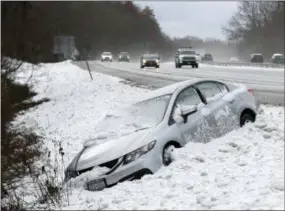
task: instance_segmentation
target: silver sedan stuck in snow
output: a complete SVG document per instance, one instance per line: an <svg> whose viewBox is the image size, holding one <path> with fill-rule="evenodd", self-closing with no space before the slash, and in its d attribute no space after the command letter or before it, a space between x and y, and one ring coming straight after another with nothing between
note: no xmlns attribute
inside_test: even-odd
<svg viewBox="0 0 285 211"><path fill-rule="evenodd" d="M248 122L254 122L259 109L259 103L256 101L253 90L241 84L227 83L216 80L202 80L198 79L177 83L151 92L147 97L125 109L112 114L108 114L98 126L95 132L94 138L86 141L83 148L75 157L65 171L65 181L72 180L83 177L85 182L84 186L86 190L97 191L127 180L139 179L146 174L153 174L163 165L168 166L173 160L171 153L174 148L182 147L188 142L201 142L206 143L215 138L220 137L234 129L242 126Z"/></svg>

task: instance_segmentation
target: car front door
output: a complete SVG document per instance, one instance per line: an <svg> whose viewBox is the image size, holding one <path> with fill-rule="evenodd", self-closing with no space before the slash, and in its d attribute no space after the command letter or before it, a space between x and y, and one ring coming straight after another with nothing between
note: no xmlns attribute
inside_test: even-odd
<svg viewBox="0 0 285 211"><path fill-rule="evenodd" d="M204 98L206 104L204 108L206 112L203 113L206 117L210 123L210 130L207 132L211 133L212 138L217 138L222 136L233 129L237 126L237 121L235 113L233 110L232 102L227 101L222 99L226 94L230 94L227 87L223 84L218 82L207 81L209 82L203 82L196 85L196 87L201 94Z"/></svg>
<svg viewBox="0 0 285 211"><path fill-rule="evenodd" d="M202 110L204 105L200 96L195 89L191 86L181 91L178 95L174 104L172 111L172 118L176 115L181 115L180 110L178 109L185 107L197 106L197 110L186 117L186 121L176 122L173 121L177 126L182 134L186 143L190 141L195 142L204 142L208 141L203 137L205 127L202 126L205 125L205 118L202 114Z"/></svg>

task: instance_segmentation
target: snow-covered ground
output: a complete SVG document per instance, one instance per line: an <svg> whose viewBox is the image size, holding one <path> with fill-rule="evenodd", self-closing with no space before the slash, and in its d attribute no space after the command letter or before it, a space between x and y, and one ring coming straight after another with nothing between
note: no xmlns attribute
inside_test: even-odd
<svg viewBox="0 0 285 211"><path fill-rule="evenodd" d="M161 168L155 175L147 176L138 181L125 182L99 192L92 192L86 191L81 188L73 188L67 201L62 205L64 209L89 209L93 210L102 209L112 210L117 209L229 209L284 209L284 107L262 106L265 113L258 116L255 124L248 124L243 128L233 131L221 138L214 140L207 144L190 143L183 148L175 151L176 161L169 166ZM63 62L56 64L42 64L34 70L33 76L29 83L33 84L34 88L39 94L35 98L47 97L51 100L17 117L14 126L24 125L32 128L45 137L45 143L51 152L57 152L59 142L65 151L64 162L65 167L82 147L82 141L95 135L93 132L96 125L108 112L125 105L139 98L150 90L130 86L120 82L120 79L97 73L92 73L94 80L90 79L88 72L83 70L69 62ZM30 75L31 69L27 64L17 79L25 82Z"/></svg>

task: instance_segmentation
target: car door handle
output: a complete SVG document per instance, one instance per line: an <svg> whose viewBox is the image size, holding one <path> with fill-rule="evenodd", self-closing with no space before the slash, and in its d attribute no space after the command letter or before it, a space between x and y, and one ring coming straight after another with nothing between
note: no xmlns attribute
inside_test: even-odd
<svg viewBox="0 0 285 211"><path fill-rule="evenodd" d="M229 100L229 103L232 103L236 100L233 98Z"/></svg>

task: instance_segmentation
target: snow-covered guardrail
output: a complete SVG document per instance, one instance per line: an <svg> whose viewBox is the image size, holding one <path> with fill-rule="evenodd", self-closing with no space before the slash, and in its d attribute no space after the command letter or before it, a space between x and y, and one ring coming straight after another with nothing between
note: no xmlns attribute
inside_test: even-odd
<svg viewBox="0 0 285 211"><path fill-rule="evenodd" d="M256 67L273 68L284 68L284 64L267 63L258 63L242 62L207 62L203 61L203 62L201 61L202 64L214 65L223 66L239 66Z"/></svg>

